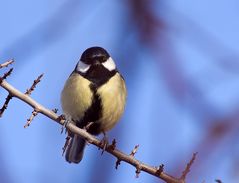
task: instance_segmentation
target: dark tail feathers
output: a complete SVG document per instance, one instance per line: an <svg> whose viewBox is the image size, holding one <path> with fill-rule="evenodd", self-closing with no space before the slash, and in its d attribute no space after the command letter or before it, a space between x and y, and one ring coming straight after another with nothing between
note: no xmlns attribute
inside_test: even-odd
<svg viewBox="0 0 239 183"><path fill-rule="evenodd" d="M71 142L68 147L66 153L65 157L66 161L68 161L70 163L78 163L82 160L84 151L84 148L86 144L86 141L84 139L77 135L74 135L74 136L71 141Z"/></svg>

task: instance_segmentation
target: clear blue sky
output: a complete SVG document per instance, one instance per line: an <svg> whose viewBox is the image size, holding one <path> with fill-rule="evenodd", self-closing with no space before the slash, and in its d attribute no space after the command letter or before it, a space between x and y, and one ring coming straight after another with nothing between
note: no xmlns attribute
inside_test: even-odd
<svg viewBox="0 0 239 183"><path fill-rule="evenodd" d="M137 32L130 23L130 11L126 1L79 1L75 0L33 1L28 0L18 1L9 0L0 2L0 63L10 58L15 58L14 71L8 81L17 88L24 92L38 75L44 72L44 78L31 96L50 109L60 108L60 93L65 81L75 66L82 52L88 47L97 45L106 48L115 60L126 81L128 90L128 97L126 111L121 121L109 134L111 139L116 138L118 147L125 152L130 152L136 144L140 144L139 150L136 157L144 162L156 166L164 162L167 172L178 175L191 157L192 152L199 151L199 158L189 176L190 182L213 182L217 177L226 182L235 183L239 181L239 172L234 173L233 163L238 167L239 157L239 147L237 141L238 135L227 135L217 144L209 144L215 150L201 150L202 142L207 141L207 129L212 125L212 121L222 120L238 109L239 103L239 74L238 53L239 31L238 10L239 4L236 0L224 1L187 1L179 0L162 3L156 3L152 10L166 22L169 30L163 34L167 39L176 59L170 64L169 73L176 71L170 68L176 67L187 83L191 83L188 88L180 84L184 94L178 98L174 96L178 94L177 88L170 88L165 75L164 63L169 62L162 56L157 60L154 53L145 47L137 38ZM142 172L139 179L135 179L135 169L123 162L117 171L114 170L115 160L110 154L100 155L100 151L92 145L87 146L83 161L78 165L68 164L61 155L61 149L64 143L65 136L60 134L60 126L43 116L39 114L28 129L23 128L27 118L31 115L32 109L15 98L10 103L8 108L0 122L0 179L2 183L44 183L56 182L61 183L74 182L92 183L97 181L113 183L132 182L140 183L159 182L156 178ZM0 105L8 94L4 90L0 89ZM239 129L237 124L234 130ZM1 70L2 75L5 70Z"/></svg>

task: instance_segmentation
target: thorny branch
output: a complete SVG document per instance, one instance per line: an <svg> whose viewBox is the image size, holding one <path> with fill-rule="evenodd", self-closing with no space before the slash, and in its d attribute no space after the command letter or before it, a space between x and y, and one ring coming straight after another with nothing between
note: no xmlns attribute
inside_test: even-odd
<svg viewBox="0 0 239 183"><path fill-rule="evenodd" d="M134 156L136 153L139 147L139 145L136 145L132 151L131 150L130 156Z"/></svg>
<svg viewBox="0 0 239 183"><path fill-rule="evenodd" d="M4 73L5 74L1 77L0 78L0 82L1 84L2 80L6 79L9 75L10 76L13 70L13 68L11 68L8 72Z"/></svg>
<svg viewBox="0 0 239 183"><path fill-rule="evenodd" d="M35 80L34 81L31 87L28 89L27 90L25 93L27 95L31 95L31 94L34 90L36 86L41 80L41 79L43 76L43 74L39 75L41 76L37 76L39 77Z"/></svg>
<svg viewBox="0 0 239 183"><path fill-rule="evenodd" d="M37 117L38 112L35 108L33 112L32 113L32 114L28 120L27 118L27 122L24 126L24 128L28 128L26 127L30 126L31 123L35 117L36 115Z"/></svg>
<svg viewBox="0 0 239 183"><path fill-rule="evenodd" d="M14 61L15 60L11 59L2 64L0 64L0 69L4 67L6 67L14 62Z"/></svg>
<svg viewBox="0 0 239 183"><path fill-rule="evenodd" d="M5 102L0 110L0 116L1 118L4 112L7 108L9 103L12 98L12 94L11 96L10 92L6 98ZM10 76L13 70L13 68L11 68L8 72L4 73L5 74L1 77L0 78L0 83L4 80L9 76ZM13 62L13 59L10 63L10 61L8 61L3 64L1 64L1 68L4 67L6 67Z"/></svg>
<svg viewBox="0 0 239 183"><path fill-rule="evenodd" d="M10 93L6 98L5 102L0 110L0 116L1 118L4 112L7 108L9 103L12 98L12 96Z"/></svg>
<svg viewBox="0 0 239 183"><path fill-rule="evenodd" d="M5 81L6 77L2 76L4 77L0 77L0 84L3 88L9 92L9 96L6 101L5 104L9 102L8 98L13 97L17 98L31 106L34 110L31 116L28 120L28 123L24 126L29 126L29 124L38 113L40 113L46 116L59 124L64 126L73 133L79 135L89 142L88 143L92 144L98 147L103 148L100 140L90 134L84 129L79 128L69 121L67 124L65 119L55 113L56 111L51 110L46 108L42 105L33 99L29 96L34 89L36 84L40 82L41 76L39 76L37 80L35 80L33 85L25 94L21 92ZM139 146L137 144L129 156L116 148L116 142L114 139L111 145L107 145L105 151L106 151L116 157L117 159L115 168L117 169L121 161L123 161L130 164L136 168L136 177L138 177L141 171L146 172L163 180L167 183L185 183L186 176L189 172L190 168L194 161L196 157L196 153L194 154L192 159L188 164L181 177L182 178L176 178L164 172L164 165L160 165L159 167L154 167L146 164L140 161L135 158L135 154ZM66 138L67 141L63 149L63 153L68 143L70 139Z"/></svg>
<svg viewBox="0 0 239 183"><path fill-rule="evenodd" d="M187 175L190 171L190 169L196 158L197 154L198 153L194 153L190 161L187 165L184 171L183 171L180 179L185 180L185 179Z"/></svg>

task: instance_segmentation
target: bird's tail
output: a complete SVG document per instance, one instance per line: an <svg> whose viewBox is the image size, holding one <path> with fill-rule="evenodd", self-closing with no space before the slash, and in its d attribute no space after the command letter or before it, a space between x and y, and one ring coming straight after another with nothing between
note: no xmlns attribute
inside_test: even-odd
<svg viewBox="0 0 239 183"><path fill-rule="evenodd" d="M65 157L66 161L68 161L70 163L78 163L82 160L85 146L86 145L86 141L82 138L79 136L75 134L72 139L67 149Z"/></svg>

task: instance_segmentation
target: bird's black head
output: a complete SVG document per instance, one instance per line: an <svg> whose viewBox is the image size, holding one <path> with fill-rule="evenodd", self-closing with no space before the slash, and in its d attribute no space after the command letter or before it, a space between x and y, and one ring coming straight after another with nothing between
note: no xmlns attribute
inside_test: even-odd
<svg viewBox="0 0 239 183"><path fill-rule="evenodd" d="M82 76L98 86L102 85L103 84L109 80L112 76L114 76L117 71L115 63L106 50L100 47L92 47L87 49L86 49L81 56L80 60L77 64L75 70L75 72L79 73Z"/></svg>
<svg viewBox="0 0 239 183"><path fill-rule="evenodd" d="M110 56L106 50L101 47L91 47L87 49L86 49L81 56L80 60L84 63L89 65L93 65L98 63L102 63L106 61L107 61L107 60Z"/></svg>

